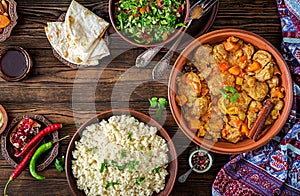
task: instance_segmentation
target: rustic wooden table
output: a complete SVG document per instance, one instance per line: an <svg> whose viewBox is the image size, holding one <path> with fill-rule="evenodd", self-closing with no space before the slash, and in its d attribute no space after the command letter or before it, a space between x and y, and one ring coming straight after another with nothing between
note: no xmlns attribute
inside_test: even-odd
<svg viewBox="0 0 300 196"><path fill-rule="evenodd" d="M75 70L63 64L55 58L44 32L44 28L47 22L55 21L69 6L71 0L41 0L37 1L31 0L18 0L17 10L19 18L17 26L13 30L11 37L4 42L0 43L0 48L4 46L18 45L28 50L34 61L34 66L29 78L21 82L7 82L1 79L0 84L1 91L0 102L7 110L10 120L20 114L28 113L33 114L41 114L54 123L61 123L65 126L59 133L60 137L68 134L73 135L76 130L76 125L79 125L96 113L114 108L130 108L153 116L154 111L149 109L148 98L154 96L167 97L167 77L160 81L152 81L151 77L152 65L145 69L134 68L135 58L145 49L128 46L116 33L110 36L110 48L113 59L107 59L102 62L102 66ZM244 0L238 1L220 0L219 9L215 22L209 31L226 28L241 28L259 34L280 49L281 35L280 23L275 0ZM8 191L8 195L71 195L65 174L57 172L53 163L40 174L47 176L45 181L36 181L30 175L28 170L24 171L16 180L11 183ZM211 186L219 170L229 160L229 155L214 154L214 160L213 167L205 174L192 173L184 185L176 182L171 195L211 195ZM178 129L169 109L167 109L166 119L161 122L171 136L176 135L175 144L177 149L180 153L178 159L179 167L178 176L189 168L187 161L189 151L195 146L188 141L185 135ZM108 1L80 0L81 3L109 21L107 11ZM13 170L12 166L0 154L0 196L6 183ZM70 138L60 142L59 157L65 154ZM164 53L160 53L155 60L158 60Z"/></svg>

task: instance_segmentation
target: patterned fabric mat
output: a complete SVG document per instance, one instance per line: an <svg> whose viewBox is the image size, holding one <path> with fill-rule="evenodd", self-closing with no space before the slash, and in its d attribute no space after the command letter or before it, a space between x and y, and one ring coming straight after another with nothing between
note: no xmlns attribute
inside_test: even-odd
<svg viewBox="0 0 300 196"><path fill-rule="evenodd" d="M232 156L230 161L220 170L212 186L212 194L217 196L222 195L241 195L245 196L250 195L300 195L300 87L300 0L277 0L277 6L281 21L283 41L281 46L282 54L288 65L291 72L294 83L294 101L292 110L289 118L281 132L266 145L254 151Z"/></svg>

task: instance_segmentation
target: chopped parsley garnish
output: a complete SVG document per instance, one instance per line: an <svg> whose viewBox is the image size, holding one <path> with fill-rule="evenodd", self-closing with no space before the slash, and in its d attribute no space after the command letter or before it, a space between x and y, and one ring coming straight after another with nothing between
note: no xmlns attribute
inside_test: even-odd
<svg viewBox="0 0 300 196"><path fill-rule="evenodd" d="M118 165L116 161L115 160L111 160L111 166L113 167L117 167Z"/></svg>
<svg viewBox="0 0 300 196"><path fill-rule="evenodd" d="M60 172L63 172L65 163L65 158L63 155L62 157L59 161L59 159L56 159L55 164L56 169Z"/></svg>
<svg viewBox="0 0 300 196"><path fill-rule="evenodd" d="M136 183L138 185L140 185L145 178L146 177L142 177L138 178L138 179Z"/></svg>
<svg viewBox="0 0 300 196"><path fill-rule="evenodd" d="M130 132L127 137L128 141L132 136L133 134L134 133Z"/></svg>
<svg viewBox="0 0 300 196"><path fill-rule="evenodd" d="M93 148L88 148L88 151L92 153L93 154L97 153L96 152L95 149L96 151L97 147L91 147Z"/></svg>
<svg viewBox="0 0 300 196"><path fill-rule="evenodd" d="M156 167L158 168L155 168L151 171L154 173L158 173L160 171L161 167Z"/></svg>
<svg viewBox="0 0 300 196"><path fill-rule="evenodd" d="M127 150L122 150L121 153L121 159L125 158L127 156L126 151Z"/></svg>
<svg viewBox="0 0 300 196"><path fill-rule="evenodd" d="M108 173L108 163L106 159L105 158L103 163L101 163L100 173L103 173L105 168Z"/></svg>
<svg viewBox="0 0 300 196"><path fill-rule="evenodd" d="M230 86L226 86L225 85L224 90L219 89L219 92L225 100L228 100L229 98L230 103L232 103L237 100L239 96L238 92L234 87Z"/></svg>
<svg viewBox="0 0 300 196"><path fill-rule="evenodd" d="M106 184L105 188L106 190L110 187L115 185L119 185L121 183L115 182L110 182Z"/></svg>
<svg viewBox="0 0 300 196"><path fill-rule="evenodd" d="M135 168L139 163L139 161L130 161L126 164L126 168L132 171L132 170L136 169Z"/></svg>

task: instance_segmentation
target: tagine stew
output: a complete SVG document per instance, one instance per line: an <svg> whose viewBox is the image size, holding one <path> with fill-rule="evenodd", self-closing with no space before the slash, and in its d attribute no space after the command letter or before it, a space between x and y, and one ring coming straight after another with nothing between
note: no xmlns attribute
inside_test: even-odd
<svg viewBox="0 0 300 196"><path fill-rule="evenodd" d="M237 143L245 138L251 129L263 105L264 101L269 100L275 105L267 119L265 126L270 125L277 119L284 105L283 99L285 95L284 89L281 85L281 73L271 54L267 51L257 49L252 45L236 37L231 36L221 43L216 45L203 45L197 48L191 61L188 61L183 70L183 74L176 78L177 89L176 90L176 98L177 104L181 107L184 118L187 122L190 129L195 130L198 137L204 137L216 141L223 139L233 143Z"/></svg>
<svg viewBox="0 0 300 196"><path fill-rule="evenodd" d="M159 0L120 0L115 3L115 17L117 29L136 42L145 44L164 41L174 32L176 27L183 26L185 4L185 0L169 0L165 1Z"/></svg>

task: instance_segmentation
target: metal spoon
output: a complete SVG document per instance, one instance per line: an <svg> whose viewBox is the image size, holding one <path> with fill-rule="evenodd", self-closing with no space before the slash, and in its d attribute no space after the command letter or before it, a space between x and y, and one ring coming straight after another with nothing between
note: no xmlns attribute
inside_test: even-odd
<svg viewBox="0 0 300 196"><path fill-rule="evenodd" d="M192 10L188 23L186 26L185 30L181 33L179 37L176 41L168 51L165 55L155 66L152 72L152 78L155 80L162 78L167 71L168 69L171 58L173 56L174 52L178 46L183 36L190 25L194 19L198 19L208 12L217 1L218 0L209 0L209 2L206 1L204 2L199 6L195 6Z"/></svg>
<svg viewBox="0 0 300 196"><path fill-rule="evenodd" d="M180 183L184 183L193 170L196 166L199 160L199 155L196 160L196 162L193 166L193 167L190 168L187 172L183 174L179 177L178 176L178 180Z"/></svg>
<svg viewBox="0 0 300 196"><path fill-rule="evenodd" d="M142 53L136 58L136 62L135 66L140 68L145 67L147 66L156 55L161 49L164 45L160 45L155 47L154 47L146 50ZM198 0L190 9L190 15L192 14L192 11L194 7L200 4L203 0ZM185 32L188 27L187 25L184 32ZM189 16L190 19L191 16Z"/></svg>

